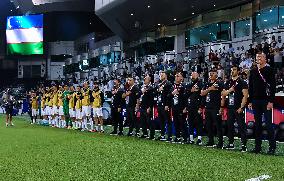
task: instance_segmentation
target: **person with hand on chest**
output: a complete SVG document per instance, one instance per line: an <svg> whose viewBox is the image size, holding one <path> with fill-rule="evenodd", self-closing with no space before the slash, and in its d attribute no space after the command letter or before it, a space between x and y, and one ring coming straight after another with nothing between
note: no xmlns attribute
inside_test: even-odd
<svg viewBox="0 0 284 181"><path fill-rule="evenodd" d="M228 110L227 114L228 120L227 122L228 126L228 132L229 144L224 148L227 149L234 149L234 124L236 121L238 125L238 129L241 136L241 140L242 144L241 151L246 153L247 149L246 126L245 120L245 116L244 111L247 103L248 95L248 86L246 82L239 76L240 74L240 70L239 66L235 65L234 64L231 68L231 79L226 82L224 89L222 93L221 112L223 112L223 108L224 108L226 103Z"/></svg>
<svg viewBox="0 0 284 181"><path fill-rule="evenodd" d="M205 100L205 116L207 128L208 136L208 141L206 145L208 147L214 147L214 125L215 123L217 130L218 141L217 148L222 149L223 147L223 139L222 122L220 113L221 101L221 93L223 90L223 83L222 81L217 79L218 78L217 74L217 70L214 68L209 71L209 82L206 84L201 92L201 96L204 96Z"/></svg>
<svg viewBox="0 0 284 181"><path fill-rule="evenodd" d="M138 123L136 119L135 108L136 108L137 100L139 97L139 89L137 85L135 85L134 78L132 77L128 77L127 81L128 85L128 87L125 92L122 96L123 99L124 97L126 104L126 115L129 126L129 131L127 135L130 136L134 135L133 134L133 129L136 128L135 134L137 135L135 136L140 136L136 134L140 133L139 132L139 127Z"/></svg>
<svg viewBox="0 0 284 181"><path fill-rule="evenodd" d="M272 123L272 113L273 105L275 97L276 85L275 75L273 70L274 69L267 65L267 61L266 56L262 51L256 55L257 62L258 66L250 71L249 82L249 100L248 98L249 105L249 109L254 109L255 127L255 148L252 152L257 154L261 152L262 136L262 115L264 115L264 119L266 124L267 132L268 130L269 149L268 154L275 155L276 143L275 136L275 132Z"/></svg>
<svg viewBox="0 0 284 181"><path fill-rule="evenodd" d="M175 76L175 83L172 88L171 95L171 107L173 118L173 120L176 132L176 136L174 140L174 143L181 143L181 135L184 137L184 141L186 141L186 137L187 127L185 124L185 120L183 118L183 112L185 109L185 86L183 83L183 76L182 72L177 72Z"/></svg>
<svg viewBox="0 0 284 181"><path fill-rule="evenodd" d="M170 116L170 111L169 106L170 108L170 101L169 96L171 93L172 85L169 80L168 82L166 71L162 71L161 73L160 71L160 80L161 82L157 85L155 93L157 101L158 111L158 117L161 129L159 141L166 141L167 139L171 140L172 136L172 131L171 133L172 127L172 122ZM166 140L165 133L165 128L167 122L168 137Z"/></svg>
<svg viewBox="0 0 284 181"><path fill-rule="evenodd" d="M116 78L113 80L114 84L111 94L112 92L112 97L111 112L111 116L113 124L114 129L111 133L111 135L123 135L123 120L121 115L122 109L122 107L124 104L125 103L123 98L122 97L123 93L124 95L124 90L125 89L121 88L120 78ZM117 130L119 126L119 131L117 134Z"/></svg>
<svg viewBox="0 0 284 181"><path fill-rule="evenodd" d="M202 113L201 102L202 98L201 94L201 90L203 86L202 82L199 78L199 74L197 72L193 71L191 75L191 82L187 87L186 94L185 92L187 102L186 104L186 108L188 113L188 117L187 121L189 126L189 138L188 143L190 144L194 144L194 128L196 128L198 137L198 139L196 143L197 145L201 145L202 143L201 138L203 125L202 118Z"/></svg>
<svg viewBox="0 0 284 181"><path fill-rule="evenodd" d="M155 132L154 123L152 119L153 115L154 99L154 88L151 84L151 77L150 75L146 75L144 79L144 83L142 86L140 93L139 92L140 97L137 101L136 110L139 110L140 112L140 124L139 128L142 127L142 135L139 137L142 138L148 138L154 140L155 138ZM150 131L150 136L148 137L147 127L149 127Z"/></svg>

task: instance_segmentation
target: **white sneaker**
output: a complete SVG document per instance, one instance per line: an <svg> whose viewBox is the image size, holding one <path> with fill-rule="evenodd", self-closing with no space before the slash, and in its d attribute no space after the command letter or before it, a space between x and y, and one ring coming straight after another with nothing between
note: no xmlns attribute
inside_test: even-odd
<svg viewBox="0 0 284 181"><path fill-rule="evenodd" d="M12 124L11 122L11 126L14 126L13 122Z"/></svg>
<svg viewBox="0 0 284 181"><path fill-rule="evenodd" d="M8 125L10 124L6 123L6 127L8 127Z"/></svg>

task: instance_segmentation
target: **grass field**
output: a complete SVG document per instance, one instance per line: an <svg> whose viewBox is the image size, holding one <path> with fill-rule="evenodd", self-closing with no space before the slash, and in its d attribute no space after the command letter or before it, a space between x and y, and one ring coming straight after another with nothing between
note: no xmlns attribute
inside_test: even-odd
<svg viewBox="0 0 284 181"><path fill-rule="evenodd" d="M208 180L212 181L229 180L244 180L266 174L271 176L271 180L279 181L284 180L283 164L284 162L284 146L280 145L277 150L278 156L258 155L236 151L228 151L189 145L179 145L155 141L143 140L135 138L111 136L107 134L89 133L38 126L34 125L30 125L24 117L19 117L15 119L15 127L10 127L6 128L4 125L4 117L0 116L1 121L0 134L0 180L107 180Z"/></svg>

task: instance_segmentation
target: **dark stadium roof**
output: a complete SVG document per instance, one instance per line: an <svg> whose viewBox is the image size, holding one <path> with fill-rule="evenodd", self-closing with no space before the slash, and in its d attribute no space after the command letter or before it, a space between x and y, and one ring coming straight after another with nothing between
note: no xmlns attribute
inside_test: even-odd
<svg viewBox="0 0 284 181"><path fill-rule="evenodd" d="M251 0L236 0L232 1L220 0L116 0L95 12L111 29L115 33L119 35L124 39L128 39L130 37L134 37L141 32L146 31L154 27L158 27L158 24L162 24L167 25L172 24L176 24L184 20L202 13L210 11L215 9L219 9L246 3L251 2Z"/></svg>

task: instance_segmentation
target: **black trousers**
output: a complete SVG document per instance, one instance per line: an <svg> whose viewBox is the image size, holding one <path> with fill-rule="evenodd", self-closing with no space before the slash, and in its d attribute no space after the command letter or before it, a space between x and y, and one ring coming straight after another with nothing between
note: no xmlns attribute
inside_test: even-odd
<svg viewBox="0 0 284 181"><path fill-rule="evenodd" d="M198 108L194 109L189 109L188 114L188 119L189 131L189 135L194 135L194 128L196 128L197 134L199 136L203 135L202 134L203 123L202 120L202 113L200 113L198 112Z"/></svg>
<svg viewBox="0 0 284 181"><path fill-rule="evenodd" d="M218 140L218 145L223 145L223 138L222 123L221 118L219 114L219 110L217 109L206 109L205 113L206 123L207 131L208 133L209 143L213 143L214 145L214 124L216 125Z"/></svg>
<svg viewBox="0 0 284 181"><path fill-rule="evenodd" d="M265 121L268 134L269 144L270 149L275 149L276 147L275 132L272 123L272 110L267 110L267 107L268 101L264 100L254 100L252 103L253 108L254 112L255 124L255 149L257 150L261 150L262 138L262 115L264 114Z"/></svg>
<svg viewBox="0 0 284 181"><path fill-rule="evenodd" d="M155 134L154 121L152 121L152 108L149 113L147 113L147 109L140 109L140 123L142 124L140 124L142 128L142 131L144 136L148 136L148 132L147 130L148 126L150 130L150 138L154 138Z"/></svg>
<svg viewBox="0 0 284 181"><path fill-rule="evenodd" d="M187 136L187 126L184 115L182 112L184 110L178 109L173 108L172 111L174 123L176 134L176 138L180 138L182 135L185 140L186 140Z"/></svg>
<svg viewBox="0 0 284 181"><path fill-rule="evenodd" d="M158 107L158 118L160 123L161 131L161 136L165 136L165 127L167 122L167 131L168 137L172 137L172 120L171 120L169 111L167 111L166 112L165 107Z"/></svg>
<svg viewBox="0 0 284 181"><path fill-rule="evenodd" d="M126 111L127 115L126 113L127 120L129 124L129 133L132 133L134 128L136 128L136 133L138 133L140 128L135 115L135 107L128 107L127 106Z"/></svg>
<svg viewBox="0 0 284 181"><path fill-rule="evenodd" d="M240 113L241 114L237 113L237 109L228 109L227 115L228 117L228 122L227 120L228 128L228 132L229 144L233 144L234 142L234 123L237 122L238 126L238 130L241 136L241 141L243 145L246 145L247 143L246 129L245 116L244 112Z"/></svg>
<svg viewBox="0 0 284 181"><path fill-rule="evenodd" d="M114 128L114 132L117 132L118 126L119 128L119 132L123 132L123 120L121 116L121 112L118 112L118 108L116 108L112 107L111 110L113 124Z"/></svg>
<svg viewBox="0 0 284 181"><path fill-rule="evenodd" d="M5 111L7 115L11 115L12 117L13 111L13 106L6 106L5 109ZM30 113L30 117L33 117L31 115Z"/></svg>

